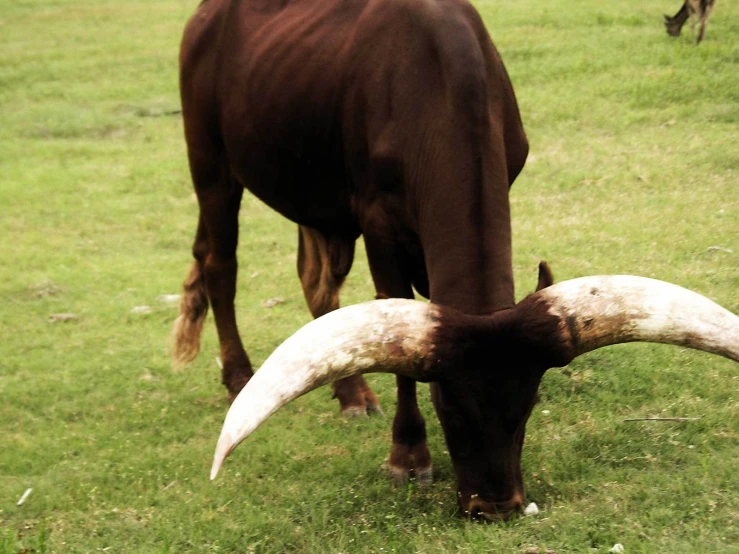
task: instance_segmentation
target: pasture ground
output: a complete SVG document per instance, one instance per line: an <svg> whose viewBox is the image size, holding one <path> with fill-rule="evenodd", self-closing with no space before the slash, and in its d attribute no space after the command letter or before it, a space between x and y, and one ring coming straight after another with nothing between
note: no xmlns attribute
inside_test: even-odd
<svg viewBox="0 0 739 554"><path fill-rule="evenodd" d="M234 453L216 482L207 481L212 453L227 404L214 359L218 343L209 317L200 358L183 372L172 372L165 346L176 309L157 297L178 293L188 268L197 210L187 170L178 105L176 60L182 27L196 6L196 0L19 0L0 4L0 313L0 553L167 552L441 553L606 552L618 542L630 553L739 552L739 372L736 364L716 357L664 346L628 345L598 351L544 377L540 402L530 420L523 460L528 501L538 503L542 513L493 526L457 518L452 467L424 386L421 395L435 466L435 483L428 489L394 487L383 472L394 406L392 376L370 376L388 417L341 419L327 389L315 391L283 410ZM529 163L512 190L515 261L519 297L534 289L538 259L549 259L558 280L590 274L631 273L663 279L699 291L739 314L739 3L717 2L705 41L697 48L687 26L678 40L665 36L661 14L675 12L680 0L599 2L562 0L487 1L476 2L513 80L532 147ZM296 228L247 195L242 206L238 316L249 352L257 366L283 338L309 320L295 273ZM361 250L343 294L344 304L371 299L373 291ZM650 416L698 417L685 423L623 422L627 418ZM74 320L52 322L52 314L74 313ZM261 304L274 296L286 300L271 309ZM34 490L21 507L15 504L28 487ZM149 314L132 313L136 306L150 306Z"/></svg>

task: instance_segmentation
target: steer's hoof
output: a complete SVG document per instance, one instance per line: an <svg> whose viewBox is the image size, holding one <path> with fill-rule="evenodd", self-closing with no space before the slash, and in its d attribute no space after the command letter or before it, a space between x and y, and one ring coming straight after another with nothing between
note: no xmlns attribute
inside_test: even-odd
<svg viewBox="0 0 739 554"><path fill-rule="evenodd" d="M332 397L339 400L340 410L341 414L348 417L365 416L369 414L377 413L382 414L378 400L361 375L350 376L337 381L332 384L333 393Z"/></svg>
<svg viewBox="0 0 739 554"><path fill-rule="evenodd" d="M361 417L365 417L368 415L368 411L366 407L362 406L349 406L341 410L341 415L350 418Z"/></svg>
<svg viewBox="0 0 739 554"><path fill-rule="evenodd" d="M395 466L388 464L387 468L394 483L399 486L405 486L413 476L419 487L428 487L433 481L433 474L432 467L430 466L423 468L414 468L408 469Z"/></svg>
<svg viewBox="0 0 739 554"><path fill-rule="evenodd" d="M432 468L433 467L429 466L426 468L415 469L415 477L417 482L420 487L427 487L431 485L433 481L433 473Z"/></svg>
<svg viewBox="0 0 739 554"><path fill-rule="evenodd" d="M226 385L228 392L228 397L229 403L232 403L251 378L253 376L250 374L239 374L229 379Z"/></svg>
<svg viewBox="0 0 739 554"><path fill-rule="evenodd" d="M410 471L406 469L402 468L395 467L388 465L388 470L391 478L395 485L400 486L405 485L408 481L410 477Z"/></svg>
<svg viewBox="0 0 739 554"><path fill-rule="evenodd" d="M369 404L365 406L348 406L341 410L341 414L346 417L352 418L353 417L364 417L368 415L376 414L384 416L384 413L379 404Z"/></svg>

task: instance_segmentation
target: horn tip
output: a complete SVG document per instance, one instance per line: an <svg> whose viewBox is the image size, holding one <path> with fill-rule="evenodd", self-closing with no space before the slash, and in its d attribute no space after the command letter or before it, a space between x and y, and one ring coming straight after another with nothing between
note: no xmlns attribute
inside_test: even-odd
<svg viewBox="0 0 739 554"><path fill-rule="evenodd" d="M214 481L217 476L218 478L218 473L221 469L221 464L223 464L223 459L218 459L218 457L213 461L213 465L210 469L210 481Z"/></svg>
<svg viewBox="0 0 739 554"><path fill-rule="evenodd" d="M232 440L219 440L214 457L210 473L210 480L213 481L217 476L221 468L223 463L235 446Z"/></svg>

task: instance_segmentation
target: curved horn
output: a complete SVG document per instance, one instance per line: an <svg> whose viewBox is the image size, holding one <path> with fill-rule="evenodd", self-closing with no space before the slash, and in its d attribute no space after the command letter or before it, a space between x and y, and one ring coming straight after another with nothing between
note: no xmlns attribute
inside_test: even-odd
<svg viewBox="0 0 739 554"><path fill-rule="evenodd" d="M531 295L546 302L550 314L559 317L560 330L564 333L573 358L598 348L614 344L638 341L679 345L717 354L739 362L739 317L703 296L673 284L643 277L610 275L587 277L561 282Z"/></svg>
<svg viewBox="0 0 739 554"><path fill-rule="evenodd" d="M434 377L425 360L432 350L432 336L438 321L438 307L419 301L403 299L386 299L350 306L329 313L308 323L279 346L269 357L236 398L228 411L217 445L211 472L211 479L215 478L224 460L233 449L279 408L307 392L338 379L361 373L388 372L407 376L424 381Z"/></svg>

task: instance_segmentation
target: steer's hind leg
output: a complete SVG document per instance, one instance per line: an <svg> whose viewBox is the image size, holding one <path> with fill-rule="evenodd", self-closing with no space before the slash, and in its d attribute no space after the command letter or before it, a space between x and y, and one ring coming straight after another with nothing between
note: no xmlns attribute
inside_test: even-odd
<svg viewBox="0 0 739 554"><path fill-rule="evenodd" d="M234 305L237 269L236 250L238 239L238 217L243 187L232 178L226 164L217 162L218 156L214 155L205 161L191 160L192 175L200 210L198 229L193 247L194 265L185 283L180 317L175 328L175 356L185 360L197 354L200 332L209 302L213 310L219 340L222 365L222 381L233 399L253 375L251 365L242 344L236 323Z"/></svg>
<svg viewBox="0 0 739 554"><path fill-rule="evenodd" d="M337 236L327 236L319 231L299 225L298 272L305 297L312 315L317 318L339 307L339 290L352 265L355 247L355 239ZM339 400L341 413L347 415L364 415L371 412L381 412L377 399L361 374L336 381L332 384L333 396Z"/></svg>

